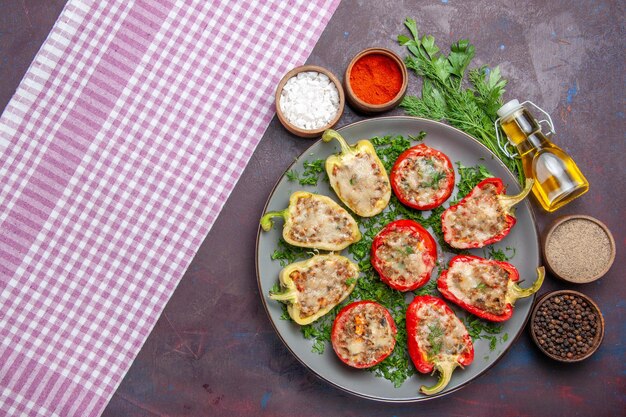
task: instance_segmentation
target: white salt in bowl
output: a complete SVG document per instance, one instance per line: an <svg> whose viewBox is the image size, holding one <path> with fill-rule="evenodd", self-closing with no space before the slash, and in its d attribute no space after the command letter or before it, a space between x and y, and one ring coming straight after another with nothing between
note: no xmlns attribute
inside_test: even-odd
<svg viewBox="0 0 626 417"><path fill-rule="evenodd" d="M314 138L318 137L326 130L336 125L344 111L345 99L344 92L341 83L334 74L322 67L311 65L305 65L293 69L286 74L281 80L278 85L275 96L277 116L283 126L290 132L297 136L305 138ZM281 100L287 100L288 97L293 98L294 90L288 92L284 89L289 80L301 74L300 77L307 76L302 73L315 73L324 75L336 89L336 97L333 93L330 99L333 105L332 109L334 110L336 105L336 111L334 115L329 117L329 121L322 126L311 128L303 126L302 121L308 122L315 117L316 113L326 113L330 115L328 97L315 96L298 104L309 107L300 112L306 116L298 121L290 120L287 114L283 110ZM319 77L316 81L322 82L327 79L323 77ZM299 100L292 100L292 104Z"/></svg>

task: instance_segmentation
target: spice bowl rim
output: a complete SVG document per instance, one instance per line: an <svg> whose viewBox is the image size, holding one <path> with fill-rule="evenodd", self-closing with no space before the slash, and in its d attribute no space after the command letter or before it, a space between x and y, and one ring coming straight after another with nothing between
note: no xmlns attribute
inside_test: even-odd
<svg viewBox="0 0 626 417"><path fill-rule="evenodd" d="M582 361L588 358L596 352L602 343L605 332L605 325L604 318L599 307L589 296L574 290L564 289L566 290L557 290L545 293L540 296L535 303L531 312L530 321L529 319L531 338L540 351L548 357L554 360L565 363L574 363ZM540 306L549 299L559 295L575 295L586 301L592 308L596 314L597 331L590 349L583 355L579 357L569 358L563 357L550 353L541 346L534 329L534 324L536 320L536 316Z"/></svg>
<svg viewBox="0 0 626 417"><path fill-rule="evenodd" d="M542 238L542 255L545 263L549 271L557 278L566 282L578 285L591 283L599 279L608 273L614 262L616 255L616 246L614 238L610 230L603 222L592 216L580 214L573 214L560 217L554 220L546 230ZM610 242L611 253L605 268L595 275L584 281L577 281L569 279L561 275L553 266L547 251L547 245L555 230L561 225L571 220L575 220L576 219L582 219L590 221L603 229Z"/></svg>
<svg viewBox="0 0 626 417"><path fill-rule="evenodd" d="M381 47L371 47L363 50L355 55L347 66L344 76L344 87L348 104L356 110L365 113L378 113L387 111L396 107L403 98L406 93L408 85L408 71L403 61L397 53L389 49ZM402 84L400 89L394 98L387 102L382 104L370 104L360 99L353 91L349 81L352 69L357 61L363 57L371 54L381 54L389 57L393 59L399 67L402 77Z"/></svg>
<svg viewBox="0 0 626 417"><path fill-rule="evenodd" d="M302 65L294 68L287 72L278 83L275 94L275 108L278 119L285 128L294 135L305 138L314 138L320 136L326 130L331 128L337 124L343 113L345 105L345 96L343 88L338 78L329 70L323 67L316 65ZM320 128L312 130L308 130L300 128L289 122L280 108L280 100L282 91L287 81L301 72L317 72L326 75L332 82L338 91L339 99L339 103L336 115L328 124Z"/></svg>

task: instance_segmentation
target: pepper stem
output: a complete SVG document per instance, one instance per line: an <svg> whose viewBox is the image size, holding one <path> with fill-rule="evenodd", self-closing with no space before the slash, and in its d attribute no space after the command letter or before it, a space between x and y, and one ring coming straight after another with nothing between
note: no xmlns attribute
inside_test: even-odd
<svg viewBox="0 0 626 417"><path fill-rule="evenodd" d="M526 183L523 189L519 194L510 196L511 195L499 195L498 198L502 208L506 213L510 213L511 209L516 205L522 201L530 192L534 184L535 180L530 178L526 178Z"/></svg>
<svg viewBox="0 0 626 417"><path fill-rule="evenodd" d="M348 145L344 138L336 131L331 129L329 129L323 132L322 139L325 142L329 142L335 139L340 143L341 149L344 154L353 152L352 148Z"/></svg>
<svg viewBox="0 0 626 417"><path fill-rule="evenodd" d="M298 293L297 289L293 288L289 288L282 292L275 292L277 293L270 292L269 296L270 296L271 299L279 301L289 301L293 302L297 301Z"/></svg>
<svg viewBox="0 0 626 417"><path fill-rule="evenodd" d="M423 385L420 388L421 393L428 395L432 395L440 392L447 386L450 381L452 374L454 370L459 364L457 362L448 361L441 363L437 363L434 369L439 371L440 375L438 382L434 385L430 387Z"/></svg>
<svg viewBox="0 0 626 417"><path fill-rule="evenodd" d="M286 220L289 210L289 208L279 211L272 211L268 212L261 218L260 222L261 226L264 231L268 231L272 228L273 224L272 218L277 217L282 217Z"/></svg>
<svg viewBox="0 0 626 417"><path fill-rule="evenodd" d="M525 289L514 283L511 284L509 290L509 294L507 294L507 301L512 304L519 298L529 297L538 291L542 285L544 280L545 274L545 268L542 266L537 268L537 278L531 287Z"/></svg>

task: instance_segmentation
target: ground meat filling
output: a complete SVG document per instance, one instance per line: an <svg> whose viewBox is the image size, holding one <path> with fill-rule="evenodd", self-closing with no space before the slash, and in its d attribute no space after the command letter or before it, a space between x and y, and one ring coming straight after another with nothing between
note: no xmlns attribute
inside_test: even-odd
<svg viewBox="0 0 626 417"><path fill-rule="evenodd" d="M460 300L470 305L473 305L483 310L496 315L500 315L505 312L506 302L506 296L509 278L509 273L503 268L495 264L489 264L475 260L470 262L456 262L452 264L447 274L447 280L449 291Z"/></svg>
<svg viewBox="0 0 626 417"><path fill-rule="evenodd" d="M367 364L372 363L382 356L389 354L394 348L395 340L392 328L386 316L384 307L373 304L363 304L357 306L350 310L344 318L342 330L337 340L334 340L336 350L339 355L351 364Z"/></svg>
<svg viewBox="0 0 626 417"><path fill-rule="evenodd" d="M329 243L339 245L353 241L353 220L347 212L338 210L318 199L309 197L299 197L296 202L291 213L292 217L292 226L289 231L288 235L292 240L310 245Z"/></svg>
<svg viewBox="0 0 626 417"><path fill-rule="evenodd" d="M386 235L382 244L377 248L375 253L378 260L378 265L381 269L382 274L395 283L410 285L419 280L426 273L430 273L434 265L435 261L428 253L425 249L424 244L420 237L416 235L401 231L391 231Z"/></svg>
<svg viewBox="0 0 626 417"><path fill-rule="evenodd" d="M368 213L381 204L381 200L385 206L391 192L389 183L380 166L372 154L361 152L349 157L345 157L341 165L335 165L333 169L333 178L330 179L337 193L346 204L357 213Z"/></svg>
<svg viewBox="0 0 626 417"><path fill-rule="evenodd" d="M346 281L350 279L356 279L358 275L356 268L346 260L335 260L324 258L316 262L298 270L292 271L289 276L294 282L299 294L297 303L300 309L300 318L306 318L312 316L329 305L335 305L345 294L349 289L350 285Z"/></svg>
<svg viewBox="0 0 626 417"><path fill-rule="evenodd" d="M429 360L445 361L449 356L456 357L463 355L469 348L465 342L465 335L468 335L467 331L461 322L456 316L447 314L443 307L426 304L417 311L418 319L417 340L420 350L427 352Z"/></svg>
<svg viewBox="0 0 626 417"><path fill-rule="evenodd" d="M482 243L502 233L507 226L506 215L499 204L496 187L492 184L487 184L485 187L477 189L471 197L462 205L457 206L456 210L449 210L444 217L443 224L451 235L451 245L457 248L465 248L476 242Z"/></svg>
<svg viewBox="0 0 626 417"><path fill-rule="evenodd" d="M454 181L445 160L432 156L416 156L406 158L399 164L395 178L395 186L402 191L402 198L415 205L419 205L423 206L431 204L438 200L443 198L447 191L451 181Z"/></svg>

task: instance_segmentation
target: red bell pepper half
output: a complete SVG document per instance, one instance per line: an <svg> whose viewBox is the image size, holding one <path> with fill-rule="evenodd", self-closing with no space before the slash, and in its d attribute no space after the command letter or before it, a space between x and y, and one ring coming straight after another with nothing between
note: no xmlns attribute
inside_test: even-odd
<svg viewBox="0 0 626 417"><path fill-rule="evenodd" d="M519 280L519 272L513 265L507 262L486 259L470 255L460 255L452 258L448 269L443 271L437 281L438 289L445 298L473 314L483 319L495 322L507 321L513 314L513 305L518 298L528 297L537 292L543 283L545 272L543 267L537 268L537 278L531 287L524 289L517 284Z"/></svg>
<svg viewBox="0 0 626 417"><path fill-rule="evenodd" d="M394 320L386 308L376 302L367 300L352 303L344 307L338 314L334 321L331 332L331 341L333 348L340 360L346 364L355 368L368 368L377 364L390 355L395 346L397 329Z"/></svg>
<svg viewBox="0 0 626 417"><path fill-rule="evenodd" d="M520 194L512 196L504 195L505 187L502 180L498 178L487 178L474 187L470 193L455 205L451 206L442 213L442 228L444 239L450 246L460 249L480 248L499 241L507 236L516 222L512 209L529 194L534 183L532 179L526 179L526 185Z"/></svg>
<svg viewBox="0 0 626 417"><path fill-rule="evenodd" d="M441 151L428 147L422 143L403 152L396 161L390 173L390 182L395 194L402 204L420 210L429 210L440 205L449 198L454 187L455 179L454 170L450 159Z"/></svg>
<svg viewBox="0 0 626 417"><path fill-rule="evenodd" d="M371 262L383 282L395 289L401 291L412 291L422 286L428 282L437 257L437 247L435 241L430 233L418 223L412 220L397 220L386 225L373 240L371 252Z"/></svg>
<svg viewBox="0 0 626 417"><path fill-rule="evenodd" d="M467 330L461 321L447 305L444 301L434 296L425 295L415 297L407 309L406 320L409 354L413 363L418 371L422 373L431 373L437 370L440 374L438 382L432 387L421 386L420 391L426 395L432 395L440 392L446 387L450 380L454 369L458 366L464 367L472 363L474 356L474 350L471 338Z"/></svg>

